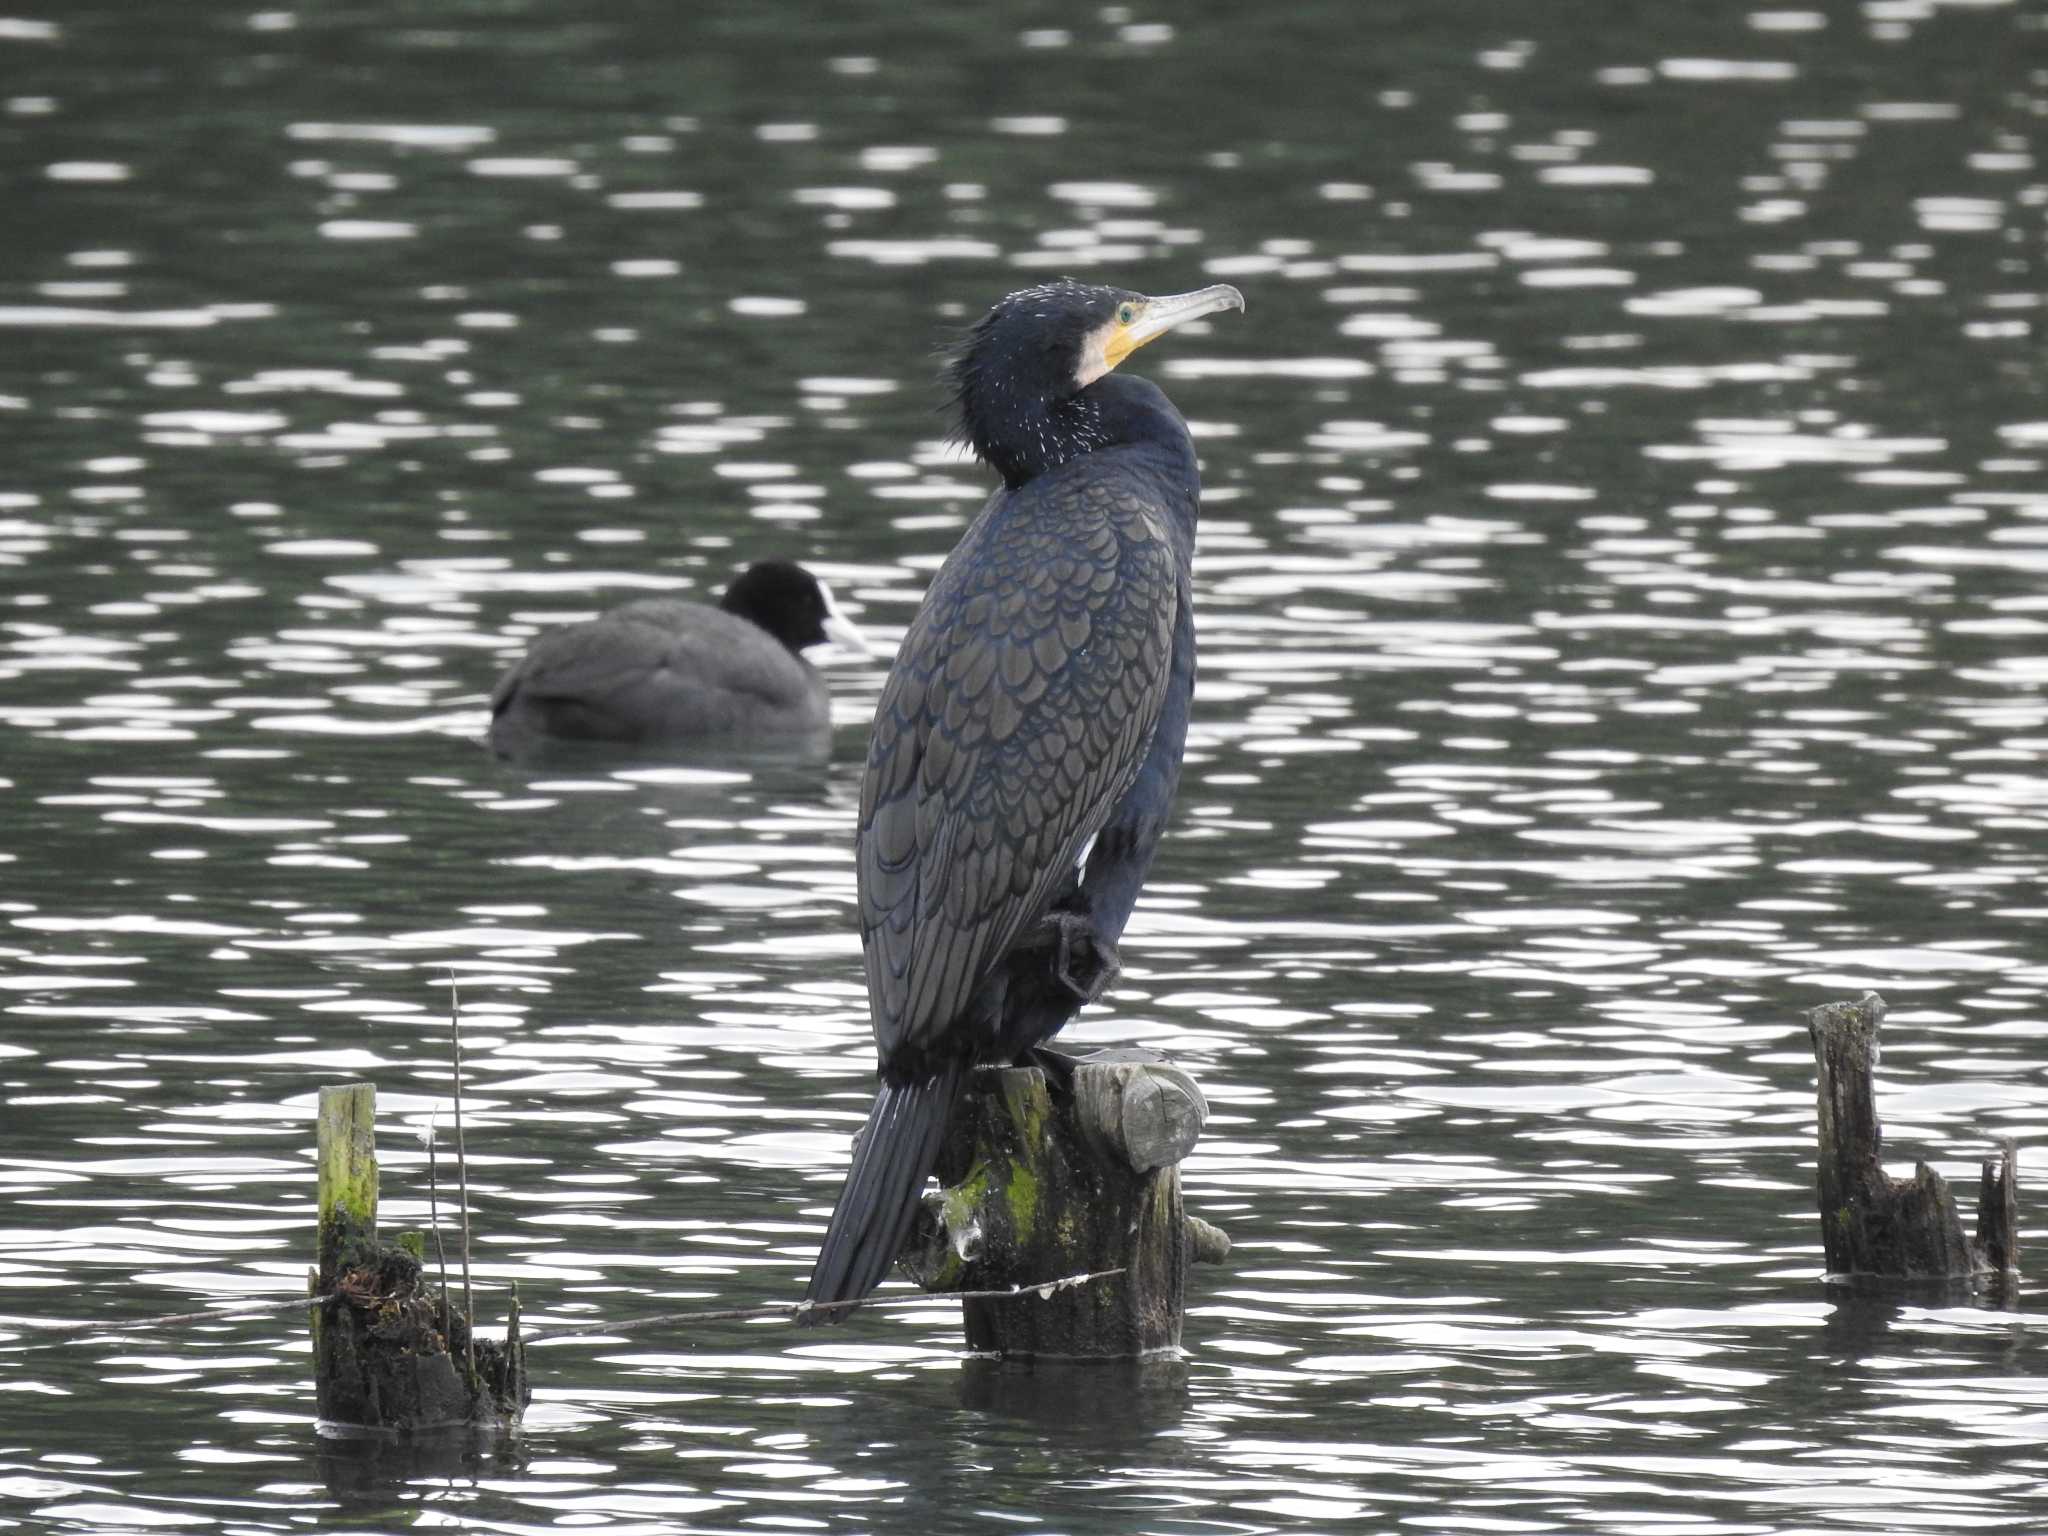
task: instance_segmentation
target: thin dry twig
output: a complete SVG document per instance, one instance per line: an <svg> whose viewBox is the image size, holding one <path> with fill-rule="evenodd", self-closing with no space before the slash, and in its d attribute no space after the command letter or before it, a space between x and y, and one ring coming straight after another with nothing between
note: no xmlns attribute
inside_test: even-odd
<svg viewBox="0 0 2048 1536"><path fill-rule="evenodd" d="M438 1214L437 1153L436 1131L438 1110L436 1105L429 1113L425 1136L428 1159L430 1223L438 1261L440 1286L440 1320L443 1337L447 1336L450 1330L447 1260Z"/></svg>
<svg viewBox="0 0 2048 1536"><path fill-rule="evenodd" d="M251 1320L280 1312L314 1306L337 1295L332 1292L267 1301L236 1302L228 1307L118 1321L91 1320L44 1324L18 1317L0 1318L0 1328L31 1327L40 1337L4 1348L32 1348L42 1344L64 1342L73 1336L135 1331L150 1328Z"/></svg>
<svg viewBox="0 0 2048 1536"><path fill-rule="evenodd" d="M463 1073L460 1036L459 997L455 975L450 971L449 978L451 997L451 1033L453 1068L453 1094L459 1199L461 1210L461 1258L467 1349L466 1353L467 1379L472 1385L476 1382L474 1305L471 1278L470 1224L462 1104Z"/></svg>
<svg viewBox="0 0 2048 1536"><path fill-rule="evenodd" d="M661 1314L614 1324L559 1323L527 1329L527 1340L632 1333L658 1327L716 1322L781 1320L795 1322L815 1314L840 1315L863 1307L921 1305L937 1302L1020 1299L1026 1297L1046 1298L1058 1291L1122 1275L1126 1269L1118 1268L1072 1275L1032 1285L982 1290L884 1295L828 1302L800 1302Z"/></svg>

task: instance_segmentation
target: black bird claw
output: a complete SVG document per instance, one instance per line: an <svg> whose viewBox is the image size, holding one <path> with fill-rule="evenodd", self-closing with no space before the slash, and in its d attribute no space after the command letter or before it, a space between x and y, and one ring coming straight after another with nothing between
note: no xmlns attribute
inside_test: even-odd
<svg viewBox="0 0 2048 1536"><path fill-rule="evenodd" d="M1038 1045L1027 1052L1030 1062L1036 1065L1046 1077L1049 1088L1055 1095L1071 1095L1075 1074L1080 1063L1077 1059L1044 1045Z"/></svg>
<svg viewBox="0 0 2048 1536"><path fill-rule="evenodd" d="M1101 939L1086 914L1056 909L1044 919L1056 934L1054 975L1083 1004L1099 1001L1122 971L1120 958L1114 946Z"/></svg>

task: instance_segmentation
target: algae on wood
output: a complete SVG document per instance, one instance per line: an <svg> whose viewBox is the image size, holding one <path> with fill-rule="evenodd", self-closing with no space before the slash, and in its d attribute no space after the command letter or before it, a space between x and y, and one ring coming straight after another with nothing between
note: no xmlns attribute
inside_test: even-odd
<svg viewBox="0 0 2048 1536"><path fill-rule="evenodd" d="M1858 1001L1826 1004L1807 1013L1817 1068L1818 1134L1818 1191L1826 1265L1830 1275L1926 1280L2013 1276L2017 1274L2016 1150L2010 1138L2002 1143L2002 1157L1982 1164L1976 1234L1966 1235L1948 1182L1922 1161L1911 1179L1895 1179L1884 1173L1873 1077L1878 1053L1878 1033L1887 1007L1871 992Z"/></svg>
<svg viewBox="0 0 2048 1536"><path fill-rule="evenodd" d="M904 1256L905 1269L927 1290L1007 1289L1116 1269L1124 1273L1085 1286L963 1303L968 1347L1010 1358L1112 1359L1159 1354L1179 1346L1189 1262L1221 1260L1229 1243L1217 1229L1184 1214L1177 1165L1193 1147L1207 1113L1193 1080L1150 1053L1104 1053L1074 1064L1071 1082L1054 1089L1038 1067L980 1069L957 1111L939 1162L940 1193L928 1199Z"/></svg>
<svg viewBox="0 0 2048 1536"><path fill-rule="evenodd" d="M332 1288L334 1275L328 1264L337 1259L350 1235L376 1234L379 1183L374 1142L375 1090L371 1083L350 1083L320 1089L316 1136L322 1289Z"/></svg>

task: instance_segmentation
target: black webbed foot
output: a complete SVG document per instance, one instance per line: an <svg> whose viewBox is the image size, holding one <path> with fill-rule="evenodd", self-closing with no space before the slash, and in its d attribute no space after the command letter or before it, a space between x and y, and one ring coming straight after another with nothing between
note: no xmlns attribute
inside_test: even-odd
<svg viewBox="0 0 2048 1536"><path fill-rule="evenodd" d="M1044 920L1054 931L1056 942L1052 974L1083 1004L1100 1000L1122 971L1117 948L1102 939L1085 912L1055 908Z"/></svg>

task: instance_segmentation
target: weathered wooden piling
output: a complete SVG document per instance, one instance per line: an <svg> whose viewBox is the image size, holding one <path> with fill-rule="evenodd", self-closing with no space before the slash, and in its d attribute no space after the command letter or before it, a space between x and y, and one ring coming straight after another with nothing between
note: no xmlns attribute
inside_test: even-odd
<svg viewBox="0 0 2048 1536"><path fill-rule="evenodd" d="M427 1284L423 1272L424 1238L406 1233L397 1246L380 1242L377 1225L378 1177L374 1140L375 1098L373 1085L353 1082L321 1089L318 1113L319 1264L312 1278L312 1326L318 1416L328 1426L407 1432L462 1426L501 1429L517 1423L530 1396L515 1290L505 1342L473 1340L470 1318L453 1310L444 1292Z"/></svg>
<svg viewBox="0 0 2048 1536"><path fill-rule="evenodd" d="M942 1190L928 1198L903 1258L904 1268L929 1291L1006 1289L1119 1268L1124 1273L1091 1285L963 1303L968 1347L1010 1358L1116 1359L1161 1354L1180 1345L1189 1262L1221 1262L1230 1246L1223 1233L1183 1211L1178 1165L1192 1149L1206 1120L1207 1107L1191 1077L1149 1052L1104 1052L1076 1063L1070 1084L1054 1089L1040 1068L991 1068L978 1071L954 1120L937 1168Z"/></svg>
<svg viewBox="0 0 2048 1536"><path fill-rule="evenodd" d="M1883 1172L1881 1128L1875 1106L1873 1075L1878 1055L1878 1033L1887 1007L1875 993L1856 1001L1826 1004L1806 1014L1818 1070L1818 1190L1826 1264L1830 1275L1926 1280L2017 1276L2019 1245L2016 1193L2016 1148L2011 1138L2002 1141L2002 1155L1982 1163L1976 1236L1966 1235L1948 1182L1922 1161L1911 1179L1895 1179Z"/></svg>

